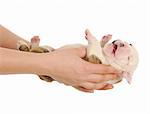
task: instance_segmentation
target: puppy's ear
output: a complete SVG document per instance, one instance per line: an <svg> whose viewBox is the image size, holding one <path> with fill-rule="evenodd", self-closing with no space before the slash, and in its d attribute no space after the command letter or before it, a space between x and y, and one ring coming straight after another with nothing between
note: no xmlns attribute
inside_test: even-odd
<svg viewBox="0 0 150 114"><path fill-rule="evenodd" d="M124 71L122 74L122 76L126 79L129 84L131 84L133 72L128 72Z"/></svg>
<svg viewBox="0 0 150 114"><path fill-rule="evenodd" d="M132 54L129 58L129 68L131 71L131 68L133 72L135 69L136 69L139 62L139 56L137 51L133 45L132 47L130 47L132 51Z"/></svg>

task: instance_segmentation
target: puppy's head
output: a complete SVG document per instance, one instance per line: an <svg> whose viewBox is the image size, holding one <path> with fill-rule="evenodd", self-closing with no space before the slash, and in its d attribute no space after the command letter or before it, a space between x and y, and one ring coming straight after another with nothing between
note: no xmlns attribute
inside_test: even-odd
<svg viewBox="0 0 150 114"><path fill-rule="evenodd" d="M136 50L133 45L126 42L124 42L120 40L116 40L111 43L106 43L104 46L103 51L108 61L111 65L117 69L121 70L122 71L124 72L122 74L124 78L126 78L129 83L130 83L132 78L131 77L133 72L136 68L138 63L138 54Z"/></svg>
<svg viewBox="0 0 150 114"><path fill-rule="evenodd" d="M90 55L96 55L102 62L102 64L109 64L115 68L121 71L122 71L122 75L130 84L131 80L131 77L133 73L137 66L138 62L138 55L136 50L133 45L126 42L124 42L120 40L116 40L111 43L107 43L111 40L112 36L113 35L109 35L109 34L105 36L101 39L100 44L99 43L95 37L93 36L89 30L86 30L85 33L85 37L87 40L88 41L87 56L90 57ZM98 52L99 48L100 50L100 52ZM103 55L101 52L101 51L103 51Z"/></svg>

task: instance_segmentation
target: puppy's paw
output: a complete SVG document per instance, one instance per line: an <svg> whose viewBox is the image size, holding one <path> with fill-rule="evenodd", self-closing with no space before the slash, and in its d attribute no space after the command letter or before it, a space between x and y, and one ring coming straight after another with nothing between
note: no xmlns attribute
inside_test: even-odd
<svg viewBox="0 0 150 114"><path fill-rule="evenodd" d="M49 76L41 75L39 75L39 78L44 81L49 82L51 82L55 80Z"/></svg>
<svg viewBox="0 0 150 114"><path fill-rule="evenodd" d="M35 47L31 48L30 52L39 53L48 53L50 51L48 49L41 47Z"/></svg>
<svg viewBox="0 0 150 114"><path fill-rule="evenodd" d="M103 37L100 42L100 43L103 48L106 43L110 40L111 40L112 36L112 35L109 34L104 36Z"/></svg>
<svg viewBox="0 0 150 114"><path fill-rule="evenodd" d="M25 42L20 40L20 41L17 42L17 49L21 51L29 51L30 50L30 46L27 46L29 45Z"/></svg>

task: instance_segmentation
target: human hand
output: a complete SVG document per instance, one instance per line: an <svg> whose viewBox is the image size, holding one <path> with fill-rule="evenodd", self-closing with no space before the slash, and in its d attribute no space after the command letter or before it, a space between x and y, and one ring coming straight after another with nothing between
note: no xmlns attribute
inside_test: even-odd
<svg viewBox="0 0 150 114"><path fill-rule="evenodd" d="M43 59L42 64L44 64L40 66L44 66L44 74L41 75L51 75L52 78L61 83L72 86L82 91L88 92L92 92L97 89L99 90L102 89L110 89L114 87L110 84L107 84L103 83L103 82L117 78L117 75L118 71L113 68L112 67L100 64L93 64L82 59L83 58L85 57L86 53L86 49L83 47L80 48L61 49L58 49L55 51L51 53L49 53L43 54L47 56L44 56Z"/></svg>

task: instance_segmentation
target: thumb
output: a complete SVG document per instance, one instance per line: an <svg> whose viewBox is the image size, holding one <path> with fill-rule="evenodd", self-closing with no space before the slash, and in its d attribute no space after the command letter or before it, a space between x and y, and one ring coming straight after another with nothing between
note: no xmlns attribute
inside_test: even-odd
<svg viewBox="0 0 150 114"><path fill-rule="evenodd" d="M72 54L73 53L78 56L82 58L84 58L86 55L86 48L84 47L78 47L80 48L75 48L72 50Z"/></svg>

